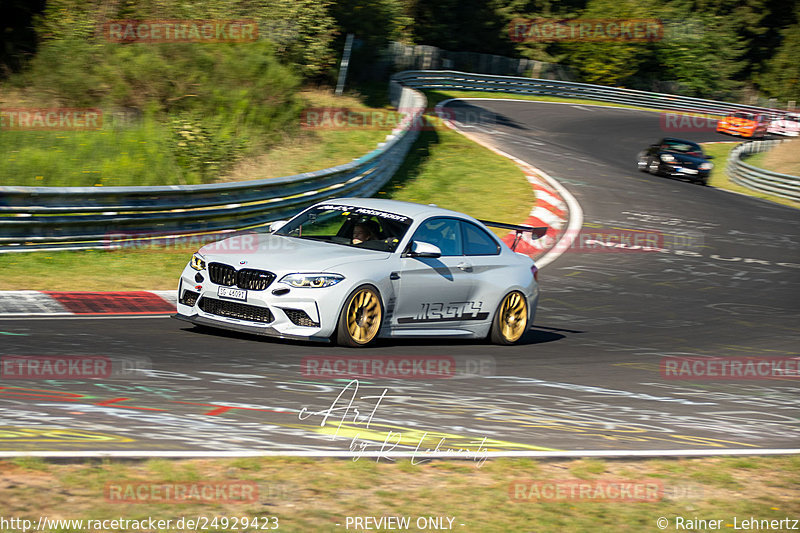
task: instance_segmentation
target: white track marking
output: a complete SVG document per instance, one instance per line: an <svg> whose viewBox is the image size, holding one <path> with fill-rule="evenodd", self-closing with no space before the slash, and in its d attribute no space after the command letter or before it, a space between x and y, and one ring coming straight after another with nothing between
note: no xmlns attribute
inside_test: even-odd
<svg viewBox="0 0 800 533"><path fill-rule="evenodd" d="M476 457L496 458L508 457L550 458L615 457L693 457L718 456L800 455L800 449L795 448L781 449L761 449L721 448L723 449L627 450L529 451L465 452L397 452L393 451L379 452L360 452L325 450L285 451L250 450L232 451L174 451L140 450L76 451L0 451L0 458L28 456L33 457L60 458L98 457L143 458L161 457L176 458L219 458L242 457L292 457L359 458L416 458L420 460L429 459L457 459L474 461Z"/></svg>

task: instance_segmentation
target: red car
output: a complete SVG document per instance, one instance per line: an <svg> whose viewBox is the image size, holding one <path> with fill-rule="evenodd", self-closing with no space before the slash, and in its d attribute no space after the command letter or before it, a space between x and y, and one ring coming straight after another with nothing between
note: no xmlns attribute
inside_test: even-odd
<svg viewBox="0 0 800 533"><path fill-rule="evenodd" d="M735 112L726 116L725 118L718 121L716 129L717 132L751 138L763 138L766 133L769 122L768 118L764 115L757 114L746 112Z"/></svg>

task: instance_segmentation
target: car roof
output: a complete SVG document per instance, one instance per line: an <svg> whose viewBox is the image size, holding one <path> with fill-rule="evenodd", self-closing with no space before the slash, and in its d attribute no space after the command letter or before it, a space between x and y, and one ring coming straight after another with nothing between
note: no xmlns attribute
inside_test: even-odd
<svg viewBox="0 0 800 533"><path fill-rule="evenodd" d="M665 137L662 142L674 142L685 143L695 145L699 144L697 142L691 141L683 139L669 137Z"/></svg>
<svg viewBox="0 0 800 533"><path fill-rule="evenodd" d="M433 205L427 205L386 199L345 197L346 198L335 198L320 202L316 205L333 204L342 204L355 207L361 207L384 211L409 217L413 219L424 218L431 216L457 216L474 220L474 218L463 213L446 209Z"/></svg>

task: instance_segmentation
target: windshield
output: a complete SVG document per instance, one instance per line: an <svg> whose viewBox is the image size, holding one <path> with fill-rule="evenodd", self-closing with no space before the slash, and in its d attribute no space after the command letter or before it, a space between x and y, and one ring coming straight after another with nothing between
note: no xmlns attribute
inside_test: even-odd
<svg viewBox="0 0 800 533"><path fill-rule="evenodd" d="M664 149L696 156L702 156L702 150L699 145L693 143L673 141L666 141Z"/></svg>
<svg viewBox="0 0 800 533"><path fill-rule="evenodd" d="M323 204L311 208L289 221L286 225L275 232L275 234L298 238L322 241L342 245L374 250L394 252L411 224L413 219L402 215L369 208L337 204Z"/></svg>

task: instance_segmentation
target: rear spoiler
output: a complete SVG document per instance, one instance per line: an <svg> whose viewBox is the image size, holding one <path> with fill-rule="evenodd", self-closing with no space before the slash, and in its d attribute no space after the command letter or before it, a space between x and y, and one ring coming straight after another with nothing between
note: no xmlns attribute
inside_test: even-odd
<svg viewBox="0 0 800 533"><path fill-rule="evenodd" d="M538 239L544 236L549 228L547 227L536 227L524 225L516 225L498 222L494 222L485 220L479 220L480 222L489 227L491 227L510 230L515 232L515 238L513 243L510 248L514 251L524 232L530 232L533 239Z"/></svg>

